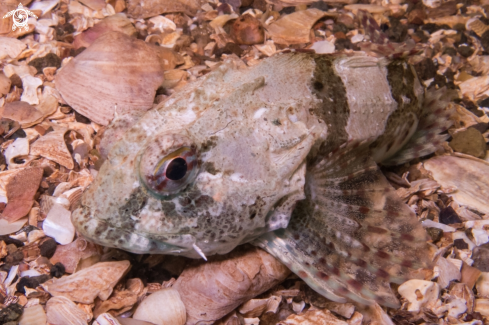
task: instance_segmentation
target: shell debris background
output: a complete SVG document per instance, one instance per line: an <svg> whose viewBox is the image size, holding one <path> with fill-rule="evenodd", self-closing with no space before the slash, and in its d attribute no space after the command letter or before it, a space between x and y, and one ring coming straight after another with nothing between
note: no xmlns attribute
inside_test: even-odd
<svg viewBox="0 0 489 325"><path fill-rule="evenodd" d="M489 324L489 157L487 153L489 137L489 2L485 0L443 1L385 0L106 0L58 0L30 1L21 2L40 18L28 20L28 31L11 31L12 19L0 20L0 324L157 324L166 324L160 310L151 306L156 296L167 298L171 324L192 324L199 318L221 325L248 324L270 325L275 324ZM408 59L427 89L434 90L444 87L459 90L459 97L451 103L453 125L448 132L451 137L435 155L396 167L384 167L383 171L400 196L416 214L429 233L435 267L420 272L419 279L406 282L394 290L402 303L401 308L364 307L328 301L287 270L255 248L242 255L238 252L205 264L174 256L138 255L96 245L78 236L66 221L79 202L80 195L96 176L111 143L125 131L126 113L143 112L166 99L185 85L205 75L226 58L251 66L270 56L287 51L316 51L320 53L351 53L365 49L372 50L368 33L359 25L358 16L361 10L369 12L394 44L411 44L415 50ZM263 263L271 267L254 274L265 281L240 288L234 281L230 261L235 261L246 273ZM217 297L205 284L224 278L228 297ZM17 7L19 0L0 1L0 17ZM104 132L114 116L120 127ZM258 284L269 290L256 297Z"/></svg>

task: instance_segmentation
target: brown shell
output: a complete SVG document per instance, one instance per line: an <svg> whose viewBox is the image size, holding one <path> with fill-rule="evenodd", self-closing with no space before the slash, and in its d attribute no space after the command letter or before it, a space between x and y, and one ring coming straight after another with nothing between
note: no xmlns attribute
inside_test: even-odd
<svg viewBox="0 0 489 325"><path fill-rule="evenodd" d="M147 110L152 107L156 90L163 81L163 71L156 50L145 42L138 40L119 32L109 32L100 37L87 49L72 60L58 72L56 79L56 86L63 98L72 108L96 123L107 126L113 118L117 106L118 115L130 114Z"/></svg>

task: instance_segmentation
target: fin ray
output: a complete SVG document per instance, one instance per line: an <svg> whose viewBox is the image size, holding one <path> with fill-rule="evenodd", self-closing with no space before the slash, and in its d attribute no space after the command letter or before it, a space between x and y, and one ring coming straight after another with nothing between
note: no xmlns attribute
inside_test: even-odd
<svg viewBox="0 0 489 325"><path fill-rule="evenodd" d="M338 149L335 153L324 158L315 165L308 167L307 176L306 200L300 201L294 211L288 228L265 234L253 242L281 260L314 289L328 298L339 302L345 301L342 297L365 304L375 301L385 306L398 307L399 303L390 288L389 282L401 283L411 276L412 268L425 266L431 262L427 253L426 234L414 214L397 196L394 191L370 156L369 141L352 141Z"/></svg>

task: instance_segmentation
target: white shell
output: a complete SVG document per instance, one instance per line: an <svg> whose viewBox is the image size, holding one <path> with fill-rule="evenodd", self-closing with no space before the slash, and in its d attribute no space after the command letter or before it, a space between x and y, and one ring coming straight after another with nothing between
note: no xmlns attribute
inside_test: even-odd
<svg viewBox="0 0 489 325"><path fill-rule="evenodd" d="M54 204L43 223L43 229L46 235L52 237L60 244L65 245L70 243L73 241L75 233L75 229L71 221L71 212L59 204Z"/></svg>
<svg viewBox="0 0 489 325"><path fill-rule="evenodd" d="M180 294L175 290L171 288L167 288L155 292L149 296L139 305L134 314L133 318L136 319L151 322L157 325L183 325L186 321L186 309L180 298Z"/></svg>
<svg viewBox="0 0 489 325"><path fill-rule="evenodd" d="M423 306L427 307L434 306L438 299L440 287L435 282L414 279L406 282L399 287L398 291L401 296L408 301L408 311L413 311L418 312Z"/></svg>

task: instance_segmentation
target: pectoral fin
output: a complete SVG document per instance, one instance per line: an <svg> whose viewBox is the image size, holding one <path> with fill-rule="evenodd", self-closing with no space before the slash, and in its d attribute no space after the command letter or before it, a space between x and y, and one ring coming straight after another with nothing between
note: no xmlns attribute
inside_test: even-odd
<svg viewBox="0 0 489 325"><path fill-rule="evenodd" d="M369 154L368 143L351 142L308 168L306 182L306 199L298 203L288 227L264 235L253 242L278 258L315 290L331 300L342 302L348 299L368 305L374 301L385 306L398 307L399 303L390 287L389 282L401 283L411 277L410 273L416 268L424 267L430 263L425 231L418 222L416 216L397 196Z"/></svg>

